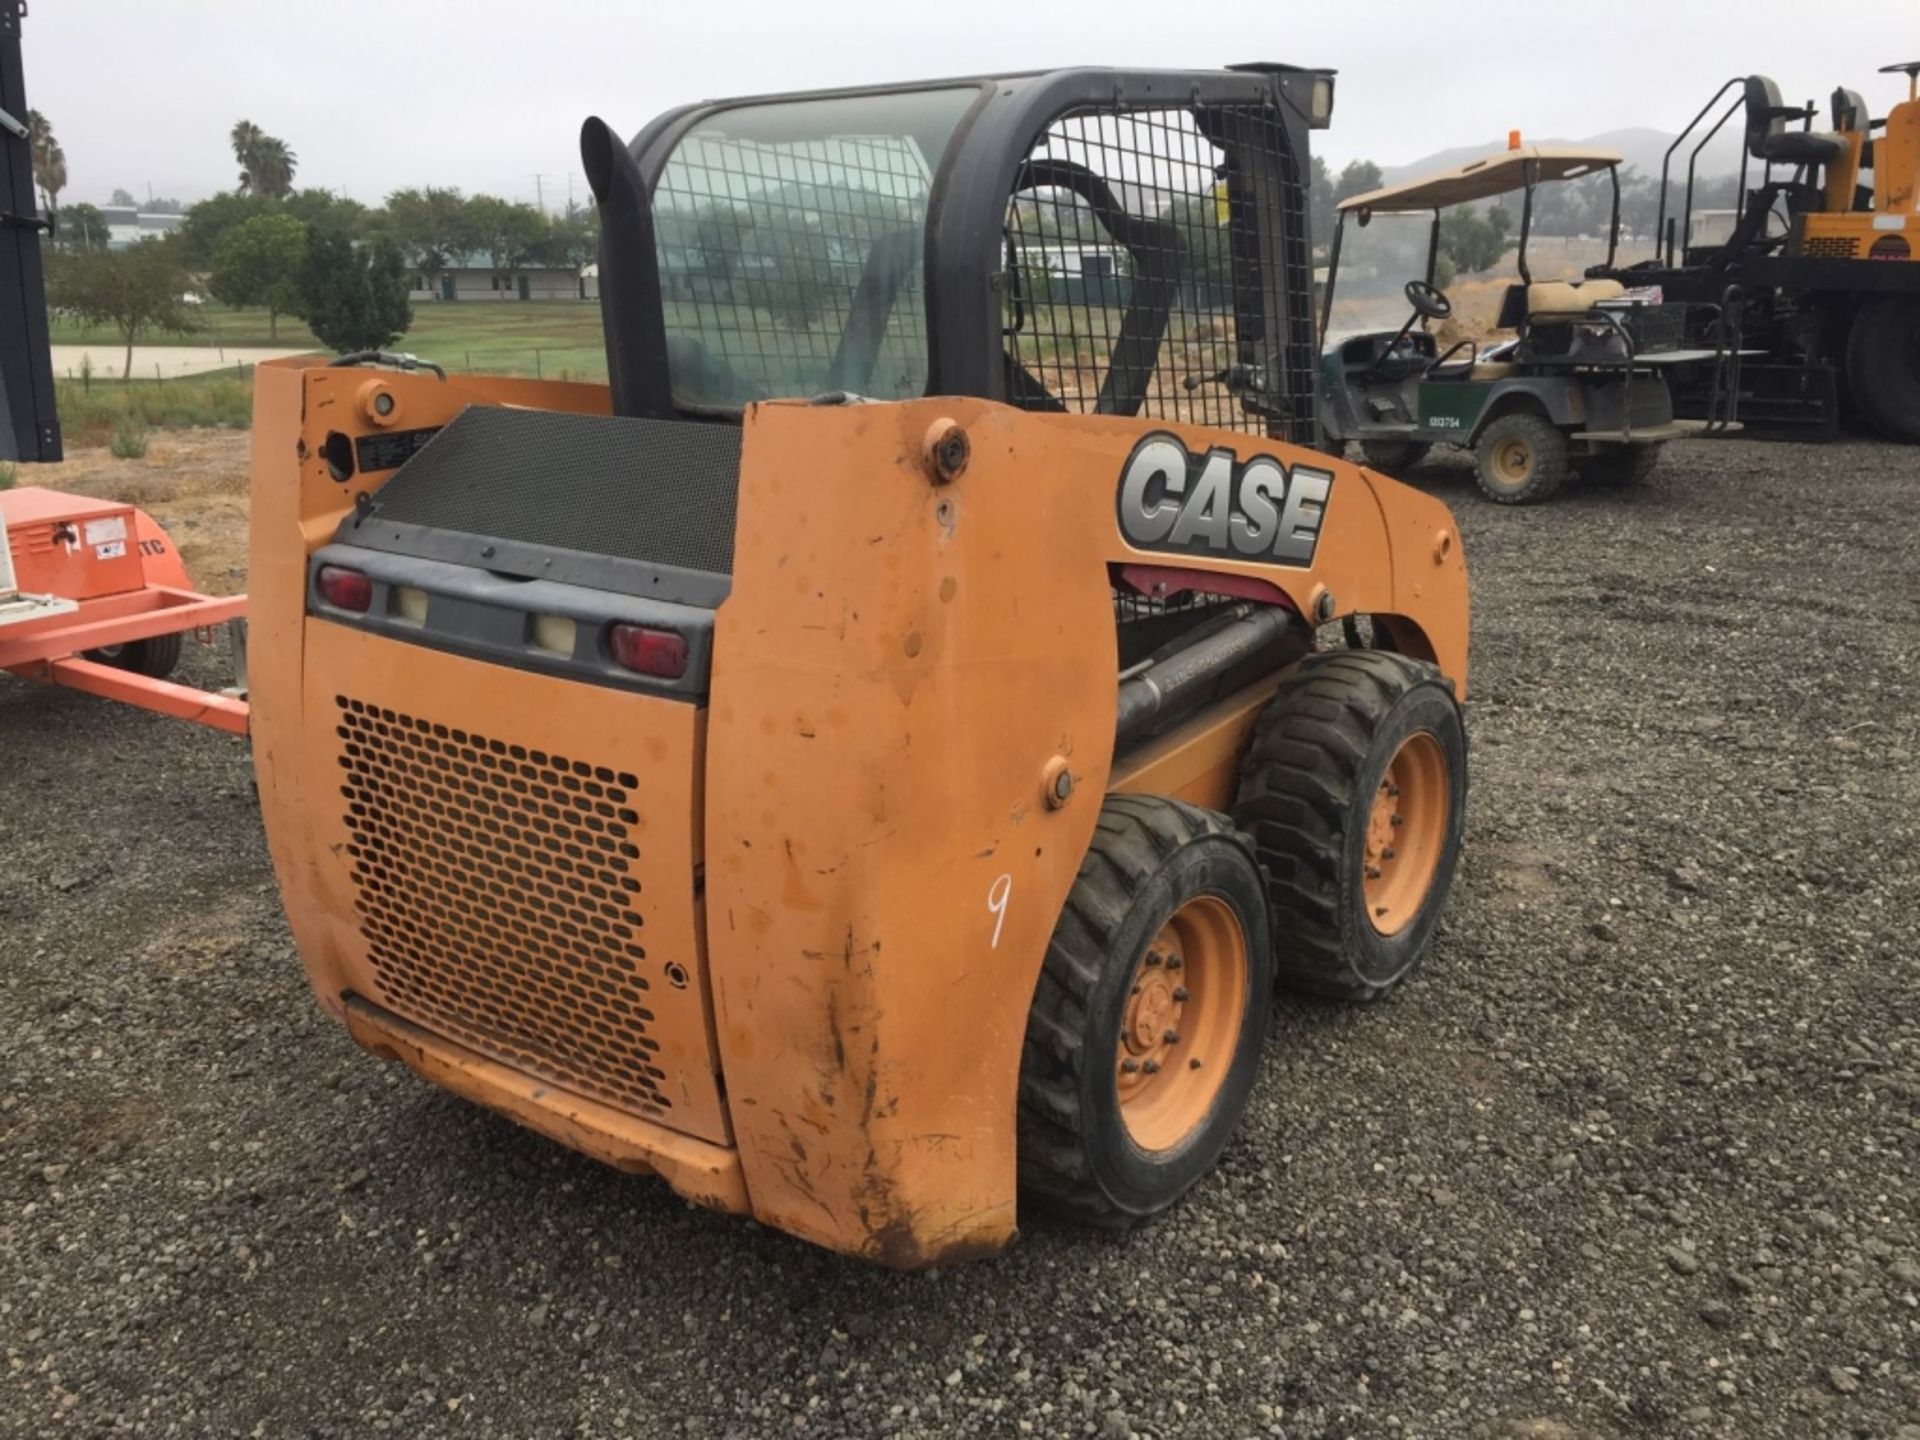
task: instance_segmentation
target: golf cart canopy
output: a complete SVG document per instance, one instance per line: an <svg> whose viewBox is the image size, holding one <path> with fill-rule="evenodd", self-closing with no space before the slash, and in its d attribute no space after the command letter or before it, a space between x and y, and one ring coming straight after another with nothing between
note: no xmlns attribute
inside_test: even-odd
<svg viewBox="0 0 1920 1440"><path fill-rule="evenodd" d="M1453 169L1345 199L1337 206L1341 212L1416 213L1479 201L1546 181L1572 180L1621 165L1624 156L1611 150L1526 146L1501 151Z"/></svg>

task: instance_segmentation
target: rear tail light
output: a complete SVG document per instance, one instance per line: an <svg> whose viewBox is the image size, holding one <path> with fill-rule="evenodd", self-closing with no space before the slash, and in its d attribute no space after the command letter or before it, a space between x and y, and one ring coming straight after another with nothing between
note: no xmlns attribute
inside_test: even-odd
<svg viewBox="0 0 1920 1440"><path fill-rule="evenodd" d="M609 630L609 645L614 660L623 667L641 674L664 679L679 679L685 674L688 661L688 646L684 636L673 631L626 624L614 624Z"/></svg>
<svg viewBox="0 0 1920 1440"><path fill-rule="evenodd" d="M319 593L327 603L340 609L364 613L370 609L373 591L372 581L364 572L340 566L324 565L319 568L316 583Z"/></svg>

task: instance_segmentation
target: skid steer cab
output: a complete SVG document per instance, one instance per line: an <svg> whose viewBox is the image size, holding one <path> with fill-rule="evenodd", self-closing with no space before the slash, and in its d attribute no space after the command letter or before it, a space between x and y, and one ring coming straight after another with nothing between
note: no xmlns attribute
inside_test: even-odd
<svg viewBox="0 0 1920 1440"><path fill-rule="evenodd" d="M1481 493L1503 505L1550 499L1570 476L1619 486L1642 478L1656 466L1663 444L1679 434L1667 377L1676 367L1725 371L1729 346L1686 343L1687 308L1612 280L1534 281L1528 251L1536 187L1605 173L1612 182L1609 264L1619 237L1619 155L1611 151L1522 146L1516 133L1510 148L1447 171L1350 198L1339 205L1324 296L1323 425L1334 447L1357 441L1370 464L1392 472L1414 467L1436 443L1471 450ZM1518 282L1508 287L1495 325L1507 335L1491 344L1466 336L1443 346L1432 326L1452 319L1452 302L1435 283L1443 210L1515 192L1523 193L1517 254ZM1397 328L1382 328L1383 318L1405 312Z"/></svg>
<svg viewBox="0 0 1920 1440"><path fill-rule="evenodd" d="M1274 981L1359 1000L1389 991L1428 950L1454 868L1465 807L1466 578L1454 522L1441 504L1315 452L1307 134L1331 113L1330 74L1258 65L1213 73L1071 71L698 104L663 115L628 144L590 120L581 141L599 208L608 386L446 376L360 364L261 367L256 422L254 740L268 833L290 920L318 998L366 1048L616 1167L658 1175L685 1197L890 1266L923 1266L996 1250L1015 1234L1017 1198L1117 1227L1161 1212L1213 1167L1242 1113L1260 1059Z"/></svg>

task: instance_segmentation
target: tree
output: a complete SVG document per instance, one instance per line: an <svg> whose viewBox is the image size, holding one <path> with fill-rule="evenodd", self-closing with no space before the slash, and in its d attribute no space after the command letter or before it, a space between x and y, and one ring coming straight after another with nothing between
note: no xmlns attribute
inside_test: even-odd
<svg viewBox="0 0 1920 1440"><path fill-rule="evenodd" d="M300 285L302 307L310 329L327 347L340 352L382 349L406 332L412 317L404 259L397 245L385 239L357 246L341 228L321 225L308 227Z"/></svg>
<svg viewBox="0 0 1920 1440"><path fill-rule="evenodd" d="M1176 225L1181 241L1181 278L1192 288L1202 306L1222 303L1231 292L1232 278L1227 226L1221 221L1219 201L1212 195L1177 197L1162 213L1162 218Z"/></svg>
<svg viewBox="0 0 1920 1440"><path fill-rule="evenodd" d="M241 167L238 188L242 193L263 195L274 198L284 198L291 194L293 177L297 164L297 157L284 141L269 135L252 122L244 119L235 124L229 136L235 157Z"/></svg>
<svg viewBox="0 0 1920 1440"><path fill-rule="evenodd" d="M410 261L423 272L431 289L438 290L440 275L460 252L472 247L465 201L458 189L431 187L397 191L387 197L385 230Z"/></svg>
<svg viewBox="0 0 1920 1440"><path fill-rule="evenodd" d="M1486 271L1496 264L1507 249L1504 226L1497 227L1487 219L1483 219L1470 205L1460 205L1445 211L1441 221L1439 242L1441 254L1451 259L1453 272L1473 273Z"/></svg>
<svg viewBox="0 0 1920 1440"><path fill-rule="evenodd" d="M277 338L277 320L279 313L299 313L304 307L301 289L302 269L306 258L308 225L288 214L275 213L255 216L230 230L216 252L210 275L210 287L215 297L232 306L259 306L269 309L269 338Z"/></svg>
<svg viewBox="0 0 1920 1440"><path fill-rule="evenodd" d="M195 270L203 270L211 266L222 242L231 230L248 220L272 212L275 203L265 196L232 192L221 192L189 207L184 222L176 233L180 238L183 263Z"/></svg>
<svg viewBox="0 0 1920 1440"><path fill-rule="evenodd" d="M137 208L137 203L134 196L123 187L116 187L111 193L109 202L111 206L118 208Z"/></svg>
<svg viewBox="0 0 1920 1440"><path fill-rule="evenodd" d="M29 139L31 166L42 196L45 217L51 226L57 224L57 196L67 183L66 161L62 148L54 137L50 123L42 113L36 110L29 110Z"/></svg>
<svg viewBox="0 0 1920 1440"><path fill-rule="evenodd" d="M1376 163L1364 160L1349 161L1342 171L1333 191L1334 203L1381 188L1383 181L1382 171Z"/></svg>
<svg viewBox="0 0 1920 1440"><path fill-rule="evenodd" d="M126 343L124 378L130 378L134 343L143 331L185 332L195 328L194 318L181 299L188 280L174 237L147 237L120 251L89 251L48 255L48 295L51 306L88 322L115 326Z"/></svg>
<svg viewBox="0 0 1920 1440"><path fill-rule="evenodd" d="M369 210L360 203L319 188L309 187L295 193L285 200L286 213L309 225L329 225L343 230L354 238L364 238L369 225Z"/></svg>
<svg viewBox="0 0 1920 1440"><path fill-rule="evenodd" d="M59 242L65 249L77 251L102 250L107 249L108 229L105 217L98 207L86 202L74 202L61 209L59 227Z"/></svg>
<svg viewBox="0 0 1920 1440"><path fill-rule="evenodd" d="M1325 246L1330 244L1336 218L1333 180L1324 158L1316 154L1312 157L1309 196L1309 211L1310 233L1317 245Z"/></svg>
<svg viewBox="0 0 1920 1440"><path fill-rule="evenodd" d="M552 220L548 237L542 248L542 257L553 263L577 269L597 256L599 233L599 213L595 206L576 206Z"/></svg>
<svg viewBox="0 0 1920 1440"><path fill-rule="evenodd" d="M525 263L551 235L548 217L531 205L510 202L481 193L466 200L463 229L470 248L486 252L494 269L504 270Z"/></svg>

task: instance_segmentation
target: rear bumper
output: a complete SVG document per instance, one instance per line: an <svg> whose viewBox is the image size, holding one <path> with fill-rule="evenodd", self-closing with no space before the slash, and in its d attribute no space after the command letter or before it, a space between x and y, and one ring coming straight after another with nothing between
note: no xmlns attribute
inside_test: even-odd
<svg viewBox="0 0 1920 1440"><path fill-rule="evenodd" d="M427 1081L500 1113L529 1128L624 1171L656 1174L686 1199L707 1208L735 1214L751 1213L738 1150L711 1144L573 1094L444 1039L354 994L344 998L345 1021L352 1039L378 1056L404 1063Z"/></svg>

